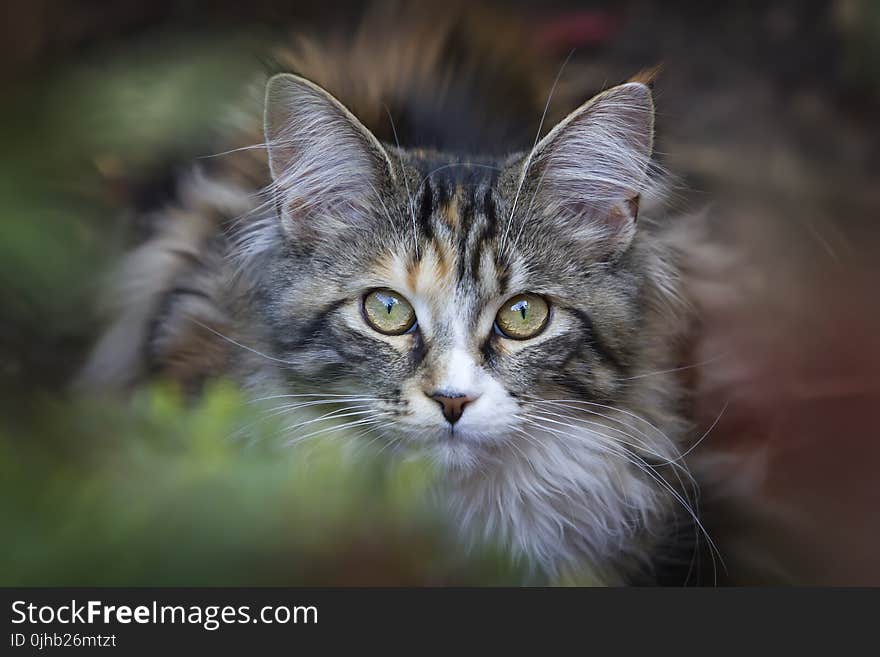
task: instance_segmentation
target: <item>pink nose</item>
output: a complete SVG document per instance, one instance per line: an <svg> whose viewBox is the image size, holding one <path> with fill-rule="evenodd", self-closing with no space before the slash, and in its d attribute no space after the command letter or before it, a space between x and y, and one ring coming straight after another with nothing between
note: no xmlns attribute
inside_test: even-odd
<svg viewBox="0 0 880 657"><path fill-rule="evenodd" d="M454 424L461 418L465 406L477 399L477 397L447 392L436 392L427 395L433 400L440 404L444 416L450 424Z"/></svg>

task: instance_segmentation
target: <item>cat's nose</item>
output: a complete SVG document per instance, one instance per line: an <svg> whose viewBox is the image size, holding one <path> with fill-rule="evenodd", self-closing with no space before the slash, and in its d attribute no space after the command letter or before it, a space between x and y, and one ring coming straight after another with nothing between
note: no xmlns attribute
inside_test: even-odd
<svg viewBox="0 0 880 657"><path fill-rule="evenodd" d="M478 396L471 396L463 394L458 394L445 391L440 392L426 393L428 397L440 404L444 416L450 424L454 424L461 418L465 406L470 403L476 400Z"/></svg>

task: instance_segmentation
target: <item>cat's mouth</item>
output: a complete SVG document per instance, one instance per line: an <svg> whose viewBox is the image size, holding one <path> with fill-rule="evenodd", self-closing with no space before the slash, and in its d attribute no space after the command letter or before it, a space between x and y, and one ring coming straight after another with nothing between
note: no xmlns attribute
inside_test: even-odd
<svg viewBox="0 0 880 657"><path fill-rule="evenodd" d="M409 428L403 429L404 441L414 446L443 448L447 447L454 448L465 445L476 446L485 443L487 439L491 440L486 431L476 431L472 428L446 424L445 426L441 425L426 426L421 428Z"/></svg>
<svg viewBox="0 0 880 657"><path fill-rule="evenodd" d="M441 433L440 439L449 441L452 440L460 440L465 434L460 427L457 431L455 425L449 425L440 430L440 435Z"/></svg>
<svg viewBox="0 0 880 657"><path fill-rule="evenodd" d="M478 428L462 426L456 424L437 428L430 437L431 441L442 446L466 446L476 447L499 443L503 436L497 431L482 430Z"/></svg>
<svg viewBox="0 0 880 657"><path fill-rule="evenodd" d="M482 452L480 441L458 429L444 428L424 446L433 461L438 464L444 469L456 471L463 470L469 470L477 466L482 460Z"/></svg>
<svg viewBox="0 0 880 657"><path fill-rule="evenodd" d="M467 431L453 426L440 426L427 431L422 436L422 440L427 439L427 442L438 444L453 444L470 442L472 439Z"/></svg>

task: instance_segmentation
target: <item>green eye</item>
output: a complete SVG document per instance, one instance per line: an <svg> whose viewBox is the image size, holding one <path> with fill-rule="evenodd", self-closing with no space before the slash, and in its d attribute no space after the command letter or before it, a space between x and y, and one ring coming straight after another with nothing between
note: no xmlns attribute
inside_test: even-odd
<svg viewBox="0 0 880 657"><path fill-rule="evenodd" d="M506 301L496 317L496 327L502 335L513 339L522 340L534 337L543 330L549 317L549 306L545 299L535 294L525 293L513 297Z"/></svg>
<svg viewBox="0 0 880 657"><path fill-rule="evenodd" d="M410 303L401 295L391 290L383 289L371 292L364 297L363 304L364 317L369 325L378 332L388 335L400 335L407 332L415 325L416 319L415 312Z"/></svg>

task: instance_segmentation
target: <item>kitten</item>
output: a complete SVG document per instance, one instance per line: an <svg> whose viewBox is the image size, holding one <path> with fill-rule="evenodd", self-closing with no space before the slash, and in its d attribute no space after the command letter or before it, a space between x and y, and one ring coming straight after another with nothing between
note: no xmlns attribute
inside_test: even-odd
<svg viewBox="0 0 880 657"><path fill-rule="evenodd" d="M303 42L283 58L297 74L278 73L265 84L264 148L243 149L182 181L177 203L156 213L156 234L128 258L117 289L118 317L96 348L83 376L93 386L126 387L158 372L196 390L210 376L232 376L256 398L286 394L322 409L335 408L338 423L405 454L416 452L435 460L445 475L442 496L466 543L493 539L552 578L579 577L614 585L658 577L657 563L668 545L694 538L699 529L680 452L688 424L681 415L682 393L672 372L687 323L676 250L659 207L657 168L652 162L654 112L649 75L609 88L581 105L534 142L549 87L514 39L483 39L450 19L397 17L372 16L348 41ZM247 110L237 115L237 128L249 135L259 120Z"/></svg>

